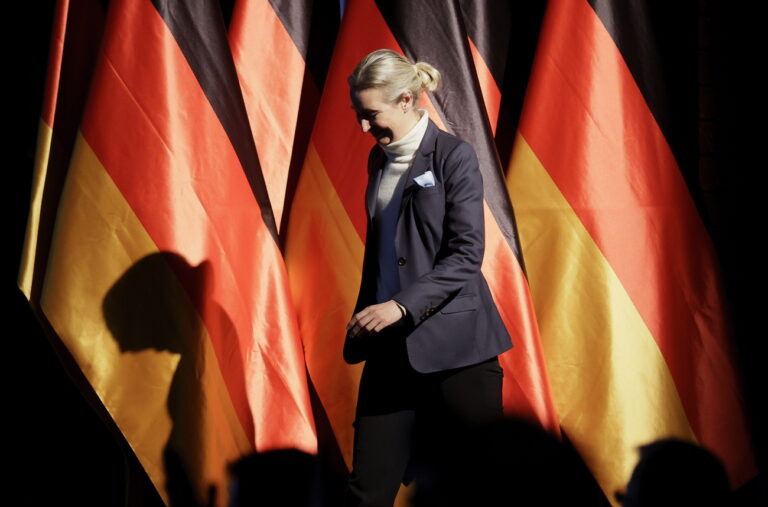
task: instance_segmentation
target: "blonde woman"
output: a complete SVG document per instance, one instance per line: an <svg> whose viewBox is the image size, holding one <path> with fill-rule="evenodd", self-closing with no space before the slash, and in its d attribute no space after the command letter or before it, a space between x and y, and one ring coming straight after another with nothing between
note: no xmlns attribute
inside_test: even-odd
<svg viewBox="0 0 768 507"><path fill-rule="evenodd" d="M355 445L347 499L349 505L392 505L412 455L416 423L429 431L431 423L444 426L453 422L484 422L501 416L502 370L496 356L513 346L480 269L484 250L483 184L475 152L469 144L437 128L425 110L417 108L421 90L434 91L440 82L440 72L425 62L412 63L400 54L389 50L377 50L363 58L348 79L352 104L363 132L371 135L377 140L369 155L366 205L368 220L362 280L356 307L348 325L343 357L351 364L366 360L360 384L355 423Z"/></svg>

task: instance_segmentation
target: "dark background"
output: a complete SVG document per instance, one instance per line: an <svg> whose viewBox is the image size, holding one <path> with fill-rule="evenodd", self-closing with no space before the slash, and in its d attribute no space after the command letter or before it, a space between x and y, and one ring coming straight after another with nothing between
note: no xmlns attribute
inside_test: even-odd
<svg viewBox="0 0 768 507"><path fill-rule="evenodd" d="M742 376L753 443L762 471L766 461L766 331L761 324L766 314L764 233L765 171L765 87L761 75L766 62L765 31L755 2L733 4L723 1L703 0L680 2L648 2L674 116L673 149L716 247L726 285L727 296L734 325L737 368ZM29 205L32 172L55 2L21 2L8 10L6 20L19 31L6 30L6 86L9 107L7 149L10 159L6 167L11 179L4 192L10 206L9 257L4 274L9 320L5 358L7 376L5 417L9 423L7 465L12 470L3 492L16 505L156 505L160 499L100 408L92 406L75 383L80 381L67 356L56 352L47 336L43 333L16 282ZM530 1L513 23L516 56L523 62L532 59L543 4ZM510 77L518 105L510 104L511 110L518 110L528 72L517 70ZM223 0L225 18L231 11L231 0Z"/></svg>

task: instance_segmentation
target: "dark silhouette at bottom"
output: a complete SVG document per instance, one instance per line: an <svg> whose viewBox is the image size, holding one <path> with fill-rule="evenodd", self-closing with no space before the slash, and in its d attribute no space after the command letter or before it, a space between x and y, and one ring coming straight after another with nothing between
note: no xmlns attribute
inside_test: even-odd
<svg viewBox="0 0 768 507"><path fill-rule="evenodd" d="M556 437L538 427L521 420L504 419L484 425L460 425L454 424L442 426L435 438L429 437L428 442L441 442L440 447L428 444L429 452L417 476L414 505L418 507L471 505L560 506L567 505L590 506L609 505L588 470L574 450L564 444Z"/></svg>
<svg viewBox="0 0 768 507"><path fill-rule="evenodd" d="M316 457L295 449L286 449L252 454L243 458L231 465L230 507L269 506L295 506L318 507L327 504L322 485L322 475L319 462Z"/></svg>
<svg viewBox="0 0 768 507"><path fill-rule="evenodd" d="M731 505L729 484L724 468L718 459L709 451L695 444L677 439L670 438L657 441L640 448L640 458L633 472L625 492L618 492L615 497L626 507L641 507L650 506L659 507L689 505L708 507Z"/></svg>

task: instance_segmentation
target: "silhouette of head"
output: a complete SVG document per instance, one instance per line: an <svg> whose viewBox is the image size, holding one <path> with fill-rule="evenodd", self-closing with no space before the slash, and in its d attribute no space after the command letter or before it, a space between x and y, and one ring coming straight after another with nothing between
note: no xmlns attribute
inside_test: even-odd
<svg viewBox="0 0 768 507"><path fill-rule="evenodd" d="M727 505L730 491L726 474L719 460L707 450L695 444L677 439L670 438L657 441L640 448L640 459L632 474L625 493L617 493L617 498L624 505L629 507L686 505L707 506L718 506Z"/></svg>

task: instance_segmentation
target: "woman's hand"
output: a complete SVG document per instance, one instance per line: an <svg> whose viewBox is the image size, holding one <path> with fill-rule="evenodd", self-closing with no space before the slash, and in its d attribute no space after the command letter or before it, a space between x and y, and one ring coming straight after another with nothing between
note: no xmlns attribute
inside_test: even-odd
<svg viewBox="0 0 768 507"><path fill-rule="evenodd" d="M348 336L353 337L378 333L383 329L403 318L403 312L395 301L391 300L386 302L369 306L354 315L347 325L347 332Z"/></svg>

